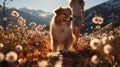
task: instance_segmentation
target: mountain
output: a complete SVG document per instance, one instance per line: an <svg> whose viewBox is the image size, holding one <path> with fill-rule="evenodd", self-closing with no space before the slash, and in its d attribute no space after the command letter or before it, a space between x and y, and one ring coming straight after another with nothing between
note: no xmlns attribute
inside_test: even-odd
<svg viewBox="0 0 120 67"><path fill-rule="evenodd" d="M92 21L92 18L96 15L101 15L104 19L104 23L99 26L103 27L107 25L112 22L114 25L120 25L120 21L119 23L120 19L120 0L110 0L108 1L107 1L101 4L99 4L89 9L85 10L85 20L86 24L85 25L81 30L82 34L83 33L87 32L90 33L92 32L91 25L94 29L96 26ZM14 8L6 9L6 13L4 14L6 14L8 18L12 18L11 17L10 13L14 10L18 11L22 17L23 16L27 21L27 24L29 24L29 22L33 22L32 21L37 23L38 24L44 24L49 25L49 23L53 15L53 13L42 11L44 10L34 10L23 7L24 8L16 9ZM2 15L2 10L0 8L0 19Z"/></svg>
<svg viewBox="0 0 120 67"><path fill-rule="evenodd" d="M120 20L120 0L111 0L107 1L101 4L95 6L85 11L85 17L86 15L85 20L86 23L84 28L82 28L81 32L91 32L90 26L91 28L91 26L95 27L96 26L92 21L92 17L93 19L94 15L101 15L104 19L104 23L99 26L102 26L103 27L112 22L112 24L113 22L115 26L116 25L120 24L119 22Z"/></svg>
<svg viewBox="0 0 120 67"><path fill-rule="evenodd" d="M13 16L10 15L13 10L14 12L14 10L18 12L20 15L21 16L27 20L27 25L31 22L36 22L38 26L38 24L44 24L49 25L49 23L53 15L52 13L41 11L43 10L32 10L25 8L18 9L14 8L7 8L5 12L5 15L8 19L16 19L11 17ZM0 10L0 18L2 18L2 10ZM38 13L39 13L39 14L38 15ZM17 20L15 20L15 21L16 21ZM1 23L0 22L0 24L1 24Z"/></svg>
<svg viewBox="0 0 120 67"><path fill-rule="evenodd" d="M27 13L36 17L38 17L45 21L47 22L44 24L49 24L50 21L53 15L52 13L43 11L44 10L32 10L25 7L18 9L23 12Z"/></svg>

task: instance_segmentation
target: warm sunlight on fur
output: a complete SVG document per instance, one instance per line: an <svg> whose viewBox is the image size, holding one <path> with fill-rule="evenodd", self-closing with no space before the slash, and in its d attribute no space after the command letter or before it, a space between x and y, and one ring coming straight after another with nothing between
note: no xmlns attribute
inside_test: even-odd
<svg viewBox="0 0 120 67"><path fill-rule="evenodd" d="M72 26L71 19L72 21L71 14L71 10L68 8L63 8L61 7L56 10L55 11L55 15L52 20L50 24L50 28L51 40L51 44L53 48L53 52L56 52L62 50L64 52L65 51L66 52L72 50L73 46L74 43L76 39L74 35L73 36Z"/></svg>

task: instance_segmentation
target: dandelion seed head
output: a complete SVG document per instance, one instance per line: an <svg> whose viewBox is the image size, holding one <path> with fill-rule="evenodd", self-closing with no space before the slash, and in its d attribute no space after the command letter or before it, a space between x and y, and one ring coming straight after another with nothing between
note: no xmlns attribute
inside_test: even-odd
<svg viewBox="0 0 120 67"><path fill-rule="evenodd" d="M11 15L15 17L19 17L19 13L17 11L13 11L12 10Z"/></svg>
<svg viewBox="0 0 120 67"><path fill-rule="evenodd" d="M109 44L105 45L103 48L103 52L106 54L110 54L111 50L112 52L113 47Z"/></svg>
<svg viewBox="0 0 120 67"><path fill-rule="evenodd" d="M7 21L9 19L7 17L3 17L2 20L3 21Z"/></svg>
<svg viewBox="0 0 120 67"><path fill-rule="evenodd" d="M91 59L91 62L94 64L98 64L99 62L98 56L97 55L93 55Z"/></svg>
<svg viewBox="0 0 120 67"><path fill-rule="evenodd" d="M92 40L90 42L90 47L95 50L99 48L101 44L100 40L96 38L92 38Z"/></svg>
<svg viewBox="0 0 120 67"><path fill-rule="evenodd" d="M18 56L16 52L12 51L11 51L7 53L6 56L5 60L10 63L12 63L16 61L17 61Z"/></svg>
<svg viewBox="0 0 120 67"><path fill-rule="evenodd" d="M20 45L16 45L15 50L18 51L22 51L23 49L24 48Z"/></svg>
<svg viewBox="0 0 120 67"><path fill-rule="evenodd" d="M114 40L115 39L114 35L111 35L107 38L110 40Z"/></svg>

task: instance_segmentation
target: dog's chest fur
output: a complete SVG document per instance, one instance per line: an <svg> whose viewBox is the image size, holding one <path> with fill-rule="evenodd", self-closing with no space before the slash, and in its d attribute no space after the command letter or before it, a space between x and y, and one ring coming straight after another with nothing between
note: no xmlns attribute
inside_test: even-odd
<svg viewBox="0 0 120 67"><path fill-rule="evenodd" d="M68 22L64 22L59 25L55 24L54 23L53 28L55 32L55 36L57 36L58 40L63 41L64 39L68 38L70 33L71 33L70 30L70 26L65 23L69 23Z"/></svg>

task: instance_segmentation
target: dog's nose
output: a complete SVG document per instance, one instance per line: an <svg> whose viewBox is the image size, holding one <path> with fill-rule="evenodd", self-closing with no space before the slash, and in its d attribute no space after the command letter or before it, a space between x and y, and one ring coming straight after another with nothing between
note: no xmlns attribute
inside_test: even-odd
<svg viewBox="0 0 120 67"><path fill-rule="evenodd" d="M70 21L72 21L72 19L74 18L70 17Z"/></svg>

